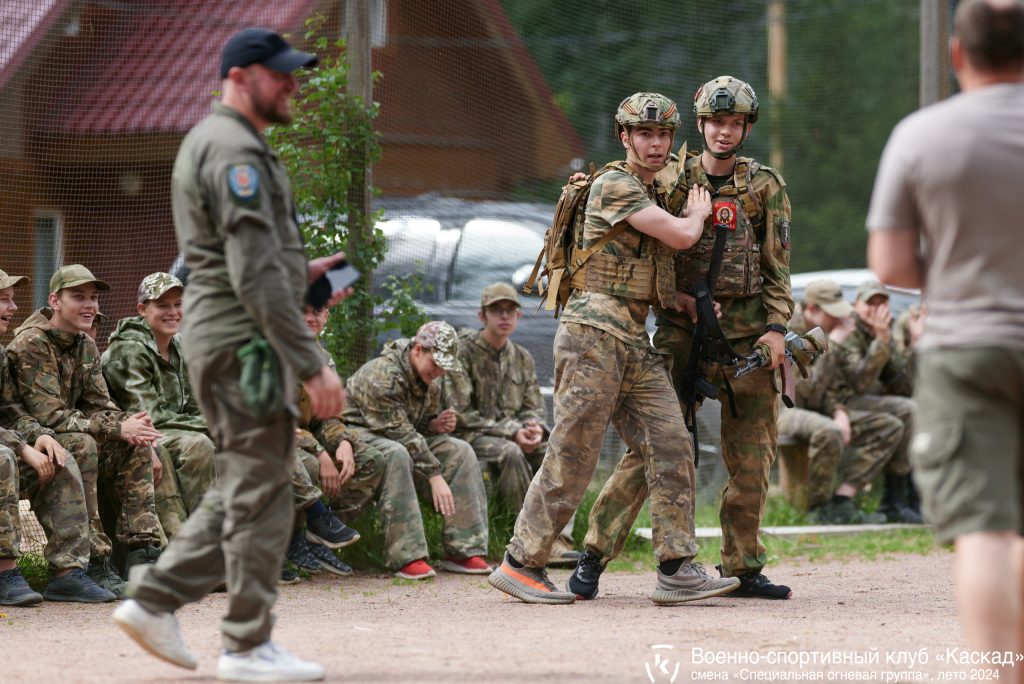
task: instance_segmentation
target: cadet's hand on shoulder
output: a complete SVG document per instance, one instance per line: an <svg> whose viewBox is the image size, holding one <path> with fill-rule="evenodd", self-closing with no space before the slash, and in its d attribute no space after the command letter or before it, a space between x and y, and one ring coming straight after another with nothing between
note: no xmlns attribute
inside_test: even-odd
<svg viewBox="0 0 1024 684"><path fill-rule="evenodd" d="M164 436L153 426L152 419L143 411L132 415L121 423L121 436L125 441L134 446L140 446L149 444Z"/></svg>
<svg viewBox="0 0 1024 684"><path fill-rule="evenodd" d="M154 446L150 445L149 449L153 473L153 488L158 487L164 476L163 465Z"/></svg>
<svg viewBox="0 0 1024 684"><path fill-rule="evenodd" d="M334 461L326 451L318 453L319 471L319 480L322 491L328 496L332 498L337 495L341 488L341 482L340 473Z"/></svg>
<svg viewBox="0 0 1024 684"><path fill-rule="evenodd" d="M783 335L778 332L771 331L765 333L755 342L755 346L764 344L771 352L770 364L765 367L768 369L773 369L778 367L783 361L785 357L785 340Z"/></svg>
<svg viewBox="0 0 1024 684"><path fill-rule="evenodd" d="M47 455L50 461L56 465L64 468L66 464L68 453L56 439L50 435L42 434L36 440L34 446L35 449Z"/></svg>
<svg viewBox="0 0 1024 684"><path fill-rule="evenodd" d="M26 444L21 451L21 458L31 467L35 470L38 476L40 484L46 484L50 482L55 474L55 467L48 456L30 445Z"/></svg>
<svg viewBox="0 0 1024 684"><path fill-rule="evenodd" d="M691 186L689 191L686 208L684 212L685 217L695 216L703 220L711 214L712 204L710 195L706 188L696 185Z"/></svg>
<svg viewBox="0 0 1024 684"><path fill-rule="evenodd" d="M448 484L441 475L434 475L428 481L431 491L432 499L435 510L445 516L449 516L455 513L455 505L454 498Z"/></svg>
<svg viewBox="0 0 1024 684"><path fill-rule="evenodd" d="M303 381L303 385L310 399L313 412L316 417L322 420L338 416L344 407L346 399L346 394L339 378L334 370L325 364L318 373Z"/></svg>
<svg viewBox="0 0 1024 684"><path fill-rule="evenodd" d="M587 178L587 174L580 172L574 172L569 178L570 183L584 180Z"/></svg>

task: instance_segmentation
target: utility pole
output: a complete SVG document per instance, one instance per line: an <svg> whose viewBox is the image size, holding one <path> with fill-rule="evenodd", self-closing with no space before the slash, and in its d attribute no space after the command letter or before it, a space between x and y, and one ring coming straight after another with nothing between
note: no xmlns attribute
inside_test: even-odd
<svg viewBox="0 0 1024 684"><path fill-rule="evenodd" d="M368 321L373 317L372 303L368 295L372 274L368 266L368 261L359 257L366 253L373 236L374 227L369 218L371 210L371 171L367 152L364 163L354 172L349 190L348 237L348 253L356 258L362 271L362 285L368 296L360 298L356 313L357 320ZM349 65L348 80L349 94L361 99L364 105L371 103L373 98L372 87L371 0L345 0L345 15L344 30L346 58ZM370 335L357 341L350 353L354 360L354 367L358 367L369 359L376 345L376 340Z"/></svg>
<svg viewBox="0 0 1024 684"><path fill-rule="evenodd" d="M770 130L770 165L776 169L782 169L784 158L783 147L780 132L780 104L785 101L787 93L787 37L785 21L785 0L770 0L768 7L768 89L771 103L770 116L771 125Z"/></svg>
<svg viewBox="0 0 1024 684"><path fill-rule="evenodd" d="M919 54L919 106L923 107L939 101L950 95L950 83L948 75L949 61L948 51L950 0L919 0L920 13L919 24L920 43Z"/></svg>

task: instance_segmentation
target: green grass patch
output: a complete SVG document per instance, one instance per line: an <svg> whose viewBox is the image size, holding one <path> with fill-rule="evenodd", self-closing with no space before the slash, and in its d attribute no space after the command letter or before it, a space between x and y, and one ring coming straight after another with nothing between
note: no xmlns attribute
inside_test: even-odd
<svg viewBox="0 0 1024 684"><path fill-rule="evenodd" d="M49 580L49 575L48 564L46 560L42 555L34 554L27 554L18 559L17 564L22 574L33 590L41 593L45 588Z"/></svg>

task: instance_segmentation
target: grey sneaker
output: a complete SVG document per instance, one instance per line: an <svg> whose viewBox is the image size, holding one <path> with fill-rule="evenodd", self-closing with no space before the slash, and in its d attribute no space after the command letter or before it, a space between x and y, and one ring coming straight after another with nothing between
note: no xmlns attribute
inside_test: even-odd
<svg viewBox="0 0 1024 684"><path fill-rule="evenodd" d="M96 584L85 572L78 568L73 568L70 572L62 576L55 576L51 578L43 594L43 598L49 601L89 603L99 603L115 601L117 597L110 591Z"/></svg>
<svg viewBox="0 0 1024 684"><path fill-rule="evenodd" d="M197 668L198 660L186 647L180 635L177 622L173 613L151 613L145 609L135 600L127 600L113 612L114 623L144 649L155 657L180 667L193 670Z"/></svg>
<svg viewBox="0 0 1024 684"><path fill-rule="evenodd" d="M124 581L114 568L108 555L103 557L91 557L85 574L96 584L112 593L119 599L124 598L124 594L127 587Z"/></svg>
<svg viewBox="0 0 1024 684"><path fill-rule="evenodd" d="M503 592L526 603L553 604L571 604L575 602L575 595L570 592L558 591L548 577L544 568L534 568L528 567L516 568L509 562L509 554L506 553L503 563L489 575L488 581L490 585Z"/></svg>
<svg viewBox="0 0 1024 684"><path fill-rule="evenodd" d="M741 585L740 579L735 577L723 578L711 578L700 563L683 562L674 575L666 575L659 569L657 573L657 585L649 598L658 605L670 605L708 598L731 592Z"/></svg>
<svg viewBox="0 0 1024 684"><path fill-rule="evenodd" d="M0 572L0 606L30 606L40 604L43 600L43 596L31 589L17 566L9 570Z"/></svg>

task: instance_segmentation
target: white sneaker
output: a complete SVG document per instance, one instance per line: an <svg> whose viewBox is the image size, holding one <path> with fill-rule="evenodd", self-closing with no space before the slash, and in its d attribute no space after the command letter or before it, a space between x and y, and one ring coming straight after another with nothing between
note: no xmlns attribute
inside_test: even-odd
<svg viewBox="0 0 1024 684"><path fill-rule="evenodd" d="M272 641L267 641L259 646L244 652L233 653L223 652L219 658L216 675L219 680L258 682L297 681L315 681L322 680L326 674L324 668L318 664L301 660L290 653L281 646Z"/></svg>
<svg viewBox="0 0 1024 684"><path fill-rule="evenodd" d="M198 665L198 660L186 647L181 637L176 619L173 613L154 614L143 608L137 601L130 599L122 603L113 613L113 620L123 631L144 649L156 657L179 667L195 670Z"/></svg>

